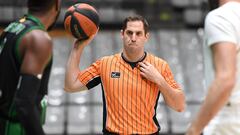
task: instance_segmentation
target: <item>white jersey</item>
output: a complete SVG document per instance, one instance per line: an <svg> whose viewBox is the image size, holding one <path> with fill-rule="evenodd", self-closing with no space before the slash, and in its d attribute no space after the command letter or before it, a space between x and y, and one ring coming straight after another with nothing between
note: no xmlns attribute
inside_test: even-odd
<svg viewBox="0 0 240 135"><path fill-rule="evenodd" d="M231 42L237 45L237 81L233 91L229 99L230 103L236 104L240 104L240 48L240 3L238 2L229 2L210 12L207 16L205 20L205 35L204 48L205 58L204 56L205 67L206 89L207 89L214 78L214 70L213 66L212 53L210 49L210 46L214 44L214 43L226 41L227 42Z"/></svg>

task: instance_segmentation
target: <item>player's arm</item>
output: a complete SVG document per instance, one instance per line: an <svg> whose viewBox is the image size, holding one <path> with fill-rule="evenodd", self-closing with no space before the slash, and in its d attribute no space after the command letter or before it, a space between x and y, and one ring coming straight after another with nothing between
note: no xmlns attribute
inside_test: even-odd
<svg viewBox="0 0 240 135"><path fill-rule="evenodd" d="M140 73L142 76L155 83L158 85L160 90L163 95L164 101L165 99L166 104L175 110L179 112L182 112L185 108L185 97L183 91L179 89L176 89L170 86L164 78L154 66L147 62L141 62L139 63L141 72Z"/></svg>
<svg viewBox="0 0 240 135"><path fill-rule="evenodd" d="M22 62L20 70L20 78L18 84L18 86L14 100L16 107L17 114L20 121L25 130L26 134L31 135L43 135L44 133L43 129L40 122L40 113L37 107L36 100L41 80L41 76L45 67L48 63L51 57L52 51L52 42L49 37L46 33L40 30L33 30L33 31L25 35L21 41L20 46L20 53L22 57Z"/></svg>
<svg viewBox="0 0 240 135"><path fill-rule="evenodd" d="M91 42L95 35L92 36L86 40L78 41L80 40L75 41L74 45L70 53L70 55L67 62L65 75L65 79L64 90L67 92L75 92L85 90L87 90L87 87L81 83L78 79L78 76L80 72L79 66L81 62L81 58L82 52L85 46L89 44Z"/></svg>
<svg viewBox="0 0 240 135"><path fill-rule="evenodd" d="M209 122L219 111L227 102L231 94L233 88L235 84L236 76L236 45L232 43L228 42L220 42L222 43L217 43L213 45L212 46L213 55L213 59L215 67L215 78L211 84L208 91L207 95L201 107L199 112L196 117L193 121L189 129L187 134L190 135L199 135L202 131L203 129Z"/></svg>

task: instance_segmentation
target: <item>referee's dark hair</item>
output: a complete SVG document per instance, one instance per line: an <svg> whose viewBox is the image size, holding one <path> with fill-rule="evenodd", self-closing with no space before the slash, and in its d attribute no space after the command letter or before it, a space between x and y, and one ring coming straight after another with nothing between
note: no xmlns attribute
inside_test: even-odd
<svg viewBox="0 0 240 135"><path fill-rule="evenodd" d="M219 7L219 0L208 0L209 8L210 11L215 9Z"/></svg>
<svg viewBox="0 0 240 135"><path fill-rule="evenodd" d="M123 21L122 28L122 29L124 32L127 26L127 23L133 21L141 21L142 22L144 26L144 31L146 35L149 31L149 25L146 19L143 17L139 15L133 15L135 16L130 16L124 19L126 20Z"/></svg>
<svg viewBox="0 0 240 135"><path fill-rule="evenodd" d="M29 14L30 13L44 13L50 10L54 5L55 4L57 3L56 0L28 0L27 5ZM57 8L57 5L56 6Z"/></svg>

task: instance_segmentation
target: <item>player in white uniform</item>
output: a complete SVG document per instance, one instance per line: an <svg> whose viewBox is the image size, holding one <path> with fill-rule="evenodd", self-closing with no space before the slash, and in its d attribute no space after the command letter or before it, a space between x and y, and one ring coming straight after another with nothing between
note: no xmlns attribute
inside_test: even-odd
<svg viewBox="0 0 240 135"><path fill-rule="evenodd" d="M211 11L207 16L205 20L205 36L204 55L205 69L206 85L206 89L208 89L206 97L198 112L196 118L192 122L190 126L187 131L187 135L199 135L202 131L206 135L240 135L240 67L240 53L239 49L240 45L240 0L215 0L215 3L210 3L214 1L212 0L209 4L219 5L219 7Z"/></svg>

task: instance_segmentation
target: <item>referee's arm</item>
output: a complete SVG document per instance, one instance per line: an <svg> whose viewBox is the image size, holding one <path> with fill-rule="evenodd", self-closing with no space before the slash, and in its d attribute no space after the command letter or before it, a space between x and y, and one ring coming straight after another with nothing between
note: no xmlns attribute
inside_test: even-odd
<svg viewBox="0 0 240 135"><path fill-rule="evenodd" d="M86 46L91 42L95 35L92 36L86 40L84 40L78 41L80 40L75 41L74 45L70 53L70 55L68 59L66 68L65 77L64 90L67 92L75 92L80 91L87 90L87 87L81 83L78 79L78 76L80 72L79 66L80 64L80 60L82 53L83 50L85 46Z"/></svg>
<svg viewBox="0 0 240 135"><path fill-rule="evenodd" d="M140 68L141 73L140 71L141 76L142 76L155 83L158 85L160 90L163 95L163 97L167 105L171 107L173 109L179 112L180 112L184 111L185 107L185 98L184 94L182 90L171 87L164 78L155 67L148 62L139 62ZM173 79L173 77L169 78L172 79ZM167 71L170 72L170 71L171 70Z"/></svg>

